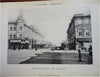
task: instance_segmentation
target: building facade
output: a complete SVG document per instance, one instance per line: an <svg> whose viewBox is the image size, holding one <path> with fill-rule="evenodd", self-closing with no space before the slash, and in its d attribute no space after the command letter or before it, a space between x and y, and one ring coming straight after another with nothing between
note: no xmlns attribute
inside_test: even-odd
<svg viewBox="0 0 100 77"><path fill-rule="evenodd" d="M9 21L8 24L8 48L11 49L25 49L34 48L34 45L37 44L37 46L40 46L40 44L43 45L44 44L43 39L44 41L44 38L40 33L38 30L31 26L26 24L24 20L22 15L19 15L19 16L16 21Z"/></svg>
<svg viewBox="0 0 100 77"><path fill-rule="evenodd" d="M89 13L89 15L79 14L75 14L72 19L70 25L69 23L69 27L67 31L68 45L69 43L68 47L69 45L69 50L75 50L80 47L79 46L83 47L82 48L88 49L92 42L91 26L91 17Z"/></svg>

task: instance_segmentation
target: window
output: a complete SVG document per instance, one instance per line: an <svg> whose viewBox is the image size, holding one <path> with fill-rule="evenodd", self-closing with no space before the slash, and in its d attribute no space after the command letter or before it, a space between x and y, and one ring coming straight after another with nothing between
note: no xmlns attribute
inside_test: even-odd
<svg viewBox="0 0 100 77"><path fill-rule="evenodd" d="M89 32L86 32L86 36L89 36Z"/></svg>
<svg viewBox="0 0 100 77"><path fill-rule="evenodd" d="M16 39L16 35L13 35L13 38Z"/></svg>
<svg viewBox="0 0 100 77"><path fill-rule="evenodd" d="M10 39L12 39L12 35L10 35Z"/></svg>
<svg viewBox="0 0 100 77"><path fill-rule="evenodd" d="M12 31L12 27L10 27L11 32Z"/></svg>
<svg viewBox="0 0 100 77"><path fill-rule="evenodd" d="M14 30L16 30L16 27L14 27Z"/></svg>
<svg viewBox="0 0 100 77"><path fill-rule="evenodd" d="M21 39L22 38L22 34L19 34L19 38Z"/></svg>
<svg viewBox="0 0 100 77"><path fill-rule="evenodd" d="M79 36L83 36L83 29L78 29L78 34Z"/></svg>
<svg viewBox="0 0 100 77"><path fill-rule="evenodd" d="M82 32L79 32L79 36L82 36Z"/></svg>

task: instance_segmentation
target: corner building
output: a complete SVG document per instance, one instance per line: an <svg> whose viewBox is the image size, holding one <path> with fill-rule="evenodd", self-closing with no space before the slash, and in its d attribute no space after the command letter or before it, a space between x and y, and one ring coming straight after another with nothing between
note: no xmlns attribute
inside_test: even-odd
<svg viewBox="0 0 100 77"><path fill-rule="evenodd" d="M34 46L34 44L36 44L38 42L42 42L44 38L39 32L39 31L31 26L26 24L21 14L20 14L16 21L9 21L8 24L8 49L27 49L35 47Z"/></svg>
<svg viewBox="0 0 100 77"><path fill-rule="evenodd" d="M75 14L72 19L70 25L69 23L69 27L67 31L67 36L68 42L69 50L75 50L80 47L79 46L83 47L82 48L88 49L92 42L91 26L91 18L90 14L86 15L82 14Z"/></svg>

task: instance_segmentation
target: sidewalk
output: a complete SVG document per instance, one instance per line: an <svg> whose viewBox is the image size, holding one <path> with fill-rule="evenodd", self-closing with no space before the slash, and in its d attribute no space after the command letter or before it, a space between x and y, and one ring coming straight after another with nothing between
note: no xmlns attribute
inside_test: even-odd
<svg viewBox="0 0 100 77"><path fill-rule="evenodd" d="M17 64L28 59L29 59L34 56L38 56L35 54L43 54L43 52L50 52L50 50L48 49L39 49L36 51L33 49L23 49L21 50L8 50L7 55L8 53L7 58L7 63L10 64Z"/></svg>
<svg viewBox="0 0 100 77"><path fill-rule="evenodd" d="M16 50L12 51L14 50L9 50L8 53L8 59L7 57L8 61L7 59L8 64L17 64L28 59L32 56L37 56L34 54L39 53L43 54L41 53L43 52L38 52L34 50L26 50L22 49L24 50Z"/></svg>

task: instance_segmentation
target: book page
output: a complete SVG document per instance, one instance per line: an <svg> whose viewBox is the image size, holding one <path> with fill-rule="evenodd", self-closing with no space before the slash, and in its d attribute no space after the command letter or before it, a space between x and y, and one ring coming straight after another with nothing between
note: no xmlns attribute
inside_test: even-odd
<svg viewBox="0 0 100 77"><path fill-rule="evenodd" d="M1 18L2 16L1 25L2 23L1 30L2 34L1 35L1 55L2 61L1 59L2 67L2 76L47 76L62 76L98 76L99 74L99 42L98 44L99 38L99 7L98 0L83 0L75 0L77 1L72 0L64 1L66 0L62 0L60 1L49 1L33 2L3 3L1 4L2 14Z"/></svg>
<svg viewBox="0 0 100 77"><path fill-rule="evenodd" d="M1 2L0 4L0 32L1 30ZM1 74L1 56L0 58L0 76ZM0 57L1 55L1 44L0 45ZM1 31L0 33L0 38L1 36ZM1 40L0 42L1 43Z"/></svg>

